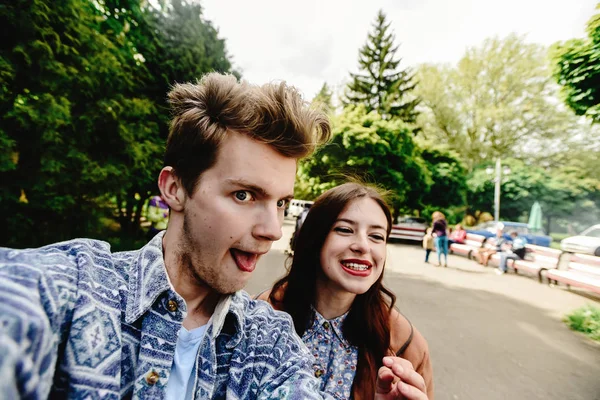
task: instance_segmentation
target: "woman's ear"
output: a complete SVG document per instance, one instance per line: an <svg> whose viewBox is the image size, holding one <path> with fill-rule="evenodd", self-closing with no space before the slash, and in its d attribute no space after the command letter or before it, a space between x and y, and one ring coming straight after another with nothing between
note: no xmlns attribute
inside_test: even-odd
<svg viewBox="0 0 600 400"><path fill-rule="evenodd" d="M162 169L159 175L158 184L163 200L168 204L171 210L179 212L183 210L187 199L185 188L184 188L180 179L176 175L173 167L167 166Z"/></svg>

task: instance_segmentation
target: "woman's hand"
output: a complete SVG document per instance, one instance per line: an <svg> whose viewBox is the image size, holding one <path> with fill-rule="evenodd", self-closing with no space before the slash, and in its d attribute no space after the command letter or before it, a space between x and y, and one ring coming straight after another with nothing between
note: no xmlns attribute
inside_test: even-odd
<svg viewBox="0 0 600 400"><path fill-rule="evenodd" d="M383 358L383 366L379 369L376 386L375 399L380 400L405 399L408 400L429 400L426 391L426 386L423 377L415 371L413 366L409 361L399 357L393 357L389 356Z"/></svg>

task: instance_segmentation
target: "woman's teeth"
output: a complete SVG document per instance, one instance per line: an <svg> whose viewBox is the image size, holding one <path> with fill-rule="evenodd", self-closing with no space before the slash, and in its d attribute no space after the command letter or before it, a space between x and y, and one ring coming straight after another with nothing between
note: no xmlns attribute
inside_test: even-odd
<svg viewBox="0 0 600 400"><path fill-rule="evenodd" d="M344 263L343 265L348 268L351 269L359 271L364 271L368 269L369 268L367 265L355 263Z"/></svg>

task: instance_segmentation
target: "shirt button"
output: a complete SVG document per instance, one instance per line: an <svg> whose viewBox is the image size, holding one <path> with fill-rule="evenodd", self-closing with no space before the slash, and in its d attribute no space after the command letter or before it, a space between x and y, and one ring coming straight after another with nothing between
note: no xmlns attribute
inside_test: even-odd
<svg viewBox="0 0 600 400"><path fill-rule="evenodd" d="M171 299L172 300L169 300L167 304L167 308L170 312L174 312L177 311L178 307L178 305L176 301Z"/></svg>
<svg viewBox="0 0 600 400"><path fill-rule="evenodd" d="M327 331L330 327L330 323L327 321L326 320L323 324L323 326Z"/></svg>
<svg viewBox="0 0 600 400"><path fill-rule="evenodd" d="M151 371L146 375L146 382L150 385L152 385L156 384L159 380L159 375L155 370Z"/></svg>
<svg viewBox="0 0 600 400"><path fill-rule="evenodd" d="M315 371L315 377L319 378L321 375L322 377L323 371L319 369Z"/></svg>

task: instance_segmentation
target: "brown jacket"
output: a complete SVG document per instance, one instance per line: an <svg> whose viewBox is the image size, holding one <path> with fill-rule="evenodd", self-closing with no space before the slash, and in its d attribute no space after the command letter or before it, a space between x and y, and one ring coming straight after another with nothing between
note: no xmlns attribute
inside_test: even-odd
<svg viewBox="0 0 600 400"><path fill-rule="evenodd" d="M391 330L390 335L390 354L399 356L411 362L416 372L422 376L425 382L427 395L430 400L434 399L433 371L427 342L417 329L410 323L411 322L394 308L390 317L390 326ZM267 290L259 294L255 299L267 301L275 308L279 308L268 301L271 291Z"/></svg>

